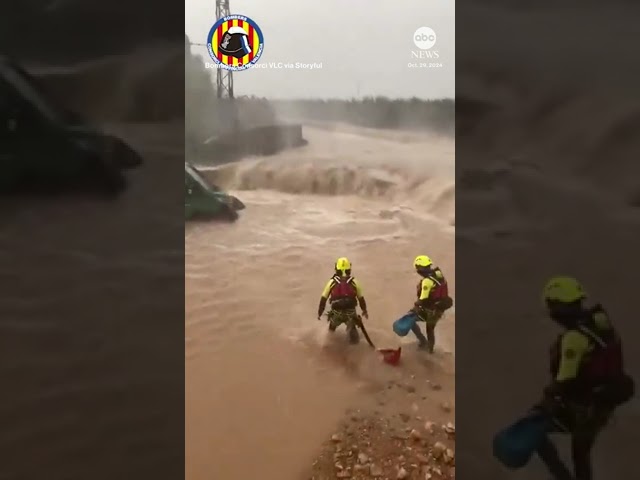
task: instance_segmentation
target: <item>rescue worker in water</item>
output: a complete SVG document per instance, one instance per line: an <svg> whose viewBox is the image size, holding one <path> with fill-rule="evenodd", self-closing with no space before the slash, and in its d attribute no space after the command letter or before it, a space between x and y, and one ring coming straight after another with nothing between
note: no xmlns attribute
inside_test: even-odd
<svg viewBox="0 0 640 480"><path fill-rule="evenodd" d="M417 273L422 277L417 286L417 299L411 311L416 314L418 320L426 323L426 337L422 334L419 324L415 323L411 329L418 339L418 344L419 348L427 350L433 354L435 343L435 328L438 322L442 317L445 311L453 306L453 301L449 295L447 282L440 268L436 267L428 256L424 255L420 255L415 258L414 263L414 267Z"/></svg>
<svg viewBox="0 0 640 480"><path fill-rule="evenodd" d="M367 307L360 283L351 273L351 263L347 258L341 257L336 261L334 274L325 286L320 299L317 318L321 319L328 300L330 304L330 310L328 314L329 330L333 333L339 325L346 324L349 342L356 345L359 341L358 324L361 320L357 313L356 308L359 304L364 317L368 319Z"/></svg>
<svg viewBox="0 0 640 480"><path fill-rule="evenodd" d="M546 437L539 447L537 453L555 479L592 480L591 451L597 437L610 418L615 408L631 399L635 393L634 381L624 371L621 341L602 306L598 304L592 307L584 306L586 295L580 283L575 278L559 276L551 279L544 288L544 301L551 319L562 327L563 331L551 348L550 363L551 384L544 389L543 400L534 408L545 412L553 419L556 433L571 434L573 470L573 475L560 459L557 449Z"/></svg>

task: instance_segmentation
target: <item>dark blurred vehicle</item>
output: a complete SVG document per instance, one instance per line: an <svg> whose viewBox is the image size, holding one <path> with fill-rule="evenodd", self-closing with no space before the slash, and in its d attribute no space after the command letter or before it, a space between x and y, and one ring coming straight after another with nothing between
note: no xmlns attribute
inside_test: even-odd
<svg viewBox="0 0 640 480"><path fill-rule="evenodd" d="M100 191L112 194L120 193L126 188L127 182L122 170L142 165L142 157L122 140L102 132L85 121L78 115L57 104L46 93L37 80L11 59L0 57L0 193L33 191L41 192L76 190Z"/></svg>

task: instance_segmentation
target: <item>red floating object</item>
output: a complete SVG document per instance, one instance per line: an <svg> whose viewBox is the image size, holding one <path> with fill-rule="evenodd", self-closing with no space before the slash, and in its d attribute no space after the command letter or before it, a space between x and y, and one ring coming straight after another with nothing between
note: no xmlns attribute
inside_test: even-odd
<svg viewBox="0 0 640 480"><path fill-rule="evenodd" d="M401 346L397 349L380 349L378 350L382 355L384 362L395 366L400 362L401 352Z"/></svg>

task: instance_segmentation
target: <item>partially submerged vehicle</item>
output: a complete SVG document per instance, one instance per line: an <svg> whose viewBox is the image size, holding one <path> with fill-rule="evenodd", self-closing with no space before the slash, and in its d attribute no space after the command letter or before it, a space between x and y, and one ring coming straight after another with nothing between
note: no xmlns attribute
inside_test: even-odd
<svg viewBox="0 0 640 480"><path fill-rule="evenodd" d="M230 221L236 221L239 216L237 212L245 208L245 205L237 198L224 192L216 186L206 180L203 176L194 166L185 161L185 217L188 221L200 218L205 219L218 219Z"/></svg>
<svg viewBox="0 0 640 480"><path fill-rule="evenodd" d="M143 163L141 156L122 140L101 131L84 120L81 116L57 104L47 93L38 80L24 70L21 66L11 59L0 56L0 193L32 191L37 192L48 191L87 190L116 194L126 189L126 181L122 170L138 166Z"/></svg>

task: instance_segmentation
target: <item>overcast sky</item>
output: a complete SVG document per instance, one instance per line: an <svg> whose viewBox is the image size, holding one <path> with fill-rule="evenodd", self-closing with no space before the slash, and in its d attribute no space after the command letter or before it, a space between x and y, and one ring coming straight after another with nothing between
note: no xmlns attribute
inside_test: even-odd
<svg viewBox="0 0 640 480"><path fill-rule="evenodd" d="M231 13L245 15L253 19L263 31L265 46L260 63L286 62L321 63L323 68L314 70L302 70L259 68L233 73L236 95L254 95L270 97L347 97L370 95L382 95L390 97L453 98L455 90L455 3L451 0L230 0ZM206 37L215 20L215 0L185 0L186 31L192 42L206 43ZM437 33L437 43L431 50L440 53L441 68L408 68L408 62L430 62L412 59L411 52L418 50L413 43L413 32L422 25L432 28ZM194 46L193 51L208 61L209 57L205 47Z"/></svg>

